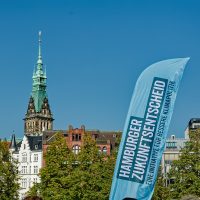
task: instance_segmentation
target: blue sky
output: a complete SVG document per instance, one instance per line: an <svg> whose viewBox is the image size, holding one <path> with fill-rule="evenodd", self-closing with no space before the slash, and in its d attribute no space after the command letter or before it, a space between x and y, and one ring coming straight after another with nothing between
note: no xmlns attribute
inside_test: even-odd
<svg viewBox="0 0 200 200"><path fill-rule="evenodd" d="M157 1L131 0L123 1L101 0L41 1L37 0L31 1L20 1L0 0L0 69L1 73L0 86L1 95L0 102L1 109L0 124L0 137L10 137L14 129L18 137L23 135L23 120L27 108L32 86L32 72L37 59L38 43L38 31L42 29L42 49L43 61L47 69L48 97L55 120L54 129L67 129L69 124L79 128L83 123L89 129L112 130L122 130L123 128L134 86L139 75L146 67L153 63L167 58L186 57L191 57L184 74L177 98L170 128L169 133L181 137L191 117L200 117L200 94L199 90L200 80L200 3L194 0L182 1Z"/></svg>

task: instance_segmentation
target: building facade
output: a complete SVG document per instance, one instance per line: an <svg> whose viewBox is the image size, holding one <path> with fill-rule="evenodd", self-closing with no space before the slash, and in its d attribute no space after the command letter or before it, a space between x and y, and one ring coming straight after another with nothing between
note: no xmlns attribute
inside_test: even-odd
<svg viewBox="0 0 200 200"><path fill-rule="evenodd" d="M175 135L171 135L171 137L166 139L166 145L165 150L162 156L161 164L162 168L162 172L164 176L166 181L166 185L170 184L170 179L168 179L168 174L171 168L172 163L174 160L178 160L180 155L180 151L185 145L185 143L189 140L185 138L176 138Z"/></svg>
<svg viewBox="0 0 200 200"><path fill-rule="evenodd" d="M43 132L43 153L45 153L49 145L54 141L56 134L61 133L64 137L66 141L67 146L71 149L74 154L78 154L81 150L83 143L83 138L85 133L86 133L90 134L92 138L96 141L96 144L99 150L99 152L108 155L110 155L112 151L115 147L117 142L121 136L122 132L118 131L103 131L97 130L85 129L85 126L83 125L79 128L75 128L71 125L70 124L67 130L47 130ZM43 159L43 165L45 165L45 161Z"/></svg>
<svg viewBox="0 0 200 200"><path fill-rule="evenodd" d="M42 165L43 156L42 149L42 136L28 136L24 135L23 140L19 143L17 144L15 139L15 135L13 133L10 146L10 150L12 157L12 159L15 159L18 163L19 182L20 186L19 195L20 199L23 199L28 191L33 185L34 183L38 183L40 181L39 176L39 170L41 169Z"/></svg>
<svg viewBox="0 0 200 200"><path fill-rule="evenodd" d="M183 138L176 138L175 135L171 135L171 137L167 139L166 143L166 147L162 157L162 163L161 161L162 170L163 174L166 179L166 185L170 184L170 180L168 178L167 174L169 173L172 163L174 160L178 160L181 153L181 149L184 148L185 144L185 143L189 141L189 133L192 129L193 130L200 128L200 118L191 118L185 130L185 137Z"/></svg>

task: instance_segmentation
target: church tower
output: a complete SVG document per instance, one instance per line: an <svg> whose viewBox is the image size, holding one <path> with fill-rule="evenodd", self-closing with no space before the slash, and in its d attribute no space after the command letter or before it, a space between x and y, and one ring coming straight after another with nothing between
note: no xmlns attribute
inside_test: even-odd
<svg viewBox="0 0 200 200"><path fill-rule="evenodd" d="M43 68L43 65L41 51L41 30L39 33L39 49L38 58L36 66L36 69L34 69L33 76L32 92L29 100L28 107L24 120L24 133L27 135L41 135L44 130L52 130L53 128L53 116L51 112L48 100L46 89L47 86L46 83L47 76L46 78L46 73Z"/></svg>

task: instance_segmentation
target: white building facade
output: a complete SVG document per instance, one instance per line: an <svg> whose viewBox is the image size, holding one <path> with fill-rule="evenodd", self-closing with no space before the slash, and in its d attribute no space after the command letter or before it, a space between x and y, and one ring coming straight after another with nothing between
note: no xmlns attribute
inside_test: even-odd
<svg viewBox="0 0 200 200"><path fill-rule="evenodd" d="M23 199L27 194L29 190L34 184L35 183L39 183L40 181L39 173L41 168L42 168L42 161L43 157L42 150L42 136L24 136L22 141L18 144L16 144L15 137L13 134L10 147L10 151L12 155L12 158L18 161L18 166L19 180L20 188L19 193L20 199Z"/></svg>
<svg viewBox="0 0 200 200"><path fill-rule="evenodd" d="M185 138L176 138L175 135L171 135L171 137L166 140L166 147L162 157L161 165L162 167L162 172L166 180L166 185L170 184L170 180L168 179L167 175L169 172L171 168L172 163L174 160L178 160L181 152L180 151L185 145L185 143L189 140Z"/></svg>
<svg viewBox="0 0 200 200"><path fill-rule="evenodd" d="M181 153L181 149L184 147L186 142L189 141L189 133L192 129L193 130L200 128L200 118L193 118L189 121L188 125L185 130L185 137L183 138L176 138L175 135L171 135L171 137L166 140L166 147L162 157L161 165L162 167L162 174L163 172L165 179L166 177L166 185L170 184L170 180L167 178L167 174L169 173L172 163L174 160L178 160Z"/></svg>

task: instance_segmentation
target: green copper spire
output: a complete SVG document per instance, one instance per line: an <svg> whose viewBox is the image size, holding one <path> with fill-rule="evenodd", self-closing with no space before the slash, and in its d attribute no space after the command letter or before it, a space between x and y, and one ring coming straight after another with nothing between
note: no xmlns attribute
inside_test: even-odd
<svg viewBox="0 0 200 200"><path fill-rule="evenodd" d="M46 90L46 73L44 73L43 69L43 65L41 51L41 42L42 44L41 35L41 31L39 31L39 45L38 58L36 66L36 70L34 70L33 77L32 77L33 79L32 96L34 100L34 104L35 106L36 112L40 112L41 108L41 107L43 103L44 98L47 97Z"/></svg>
<svg viewBox="0 0 200 200"><path fill-rule="evenodd" d="M42 73L43 68L42 70L43 63L42 62L41 47L41 42L42 44L41 36L42 32L40 30L39 32L39 41L38 39L39 45L38 55L37 66L37 70L38 72Z"/></svg>

